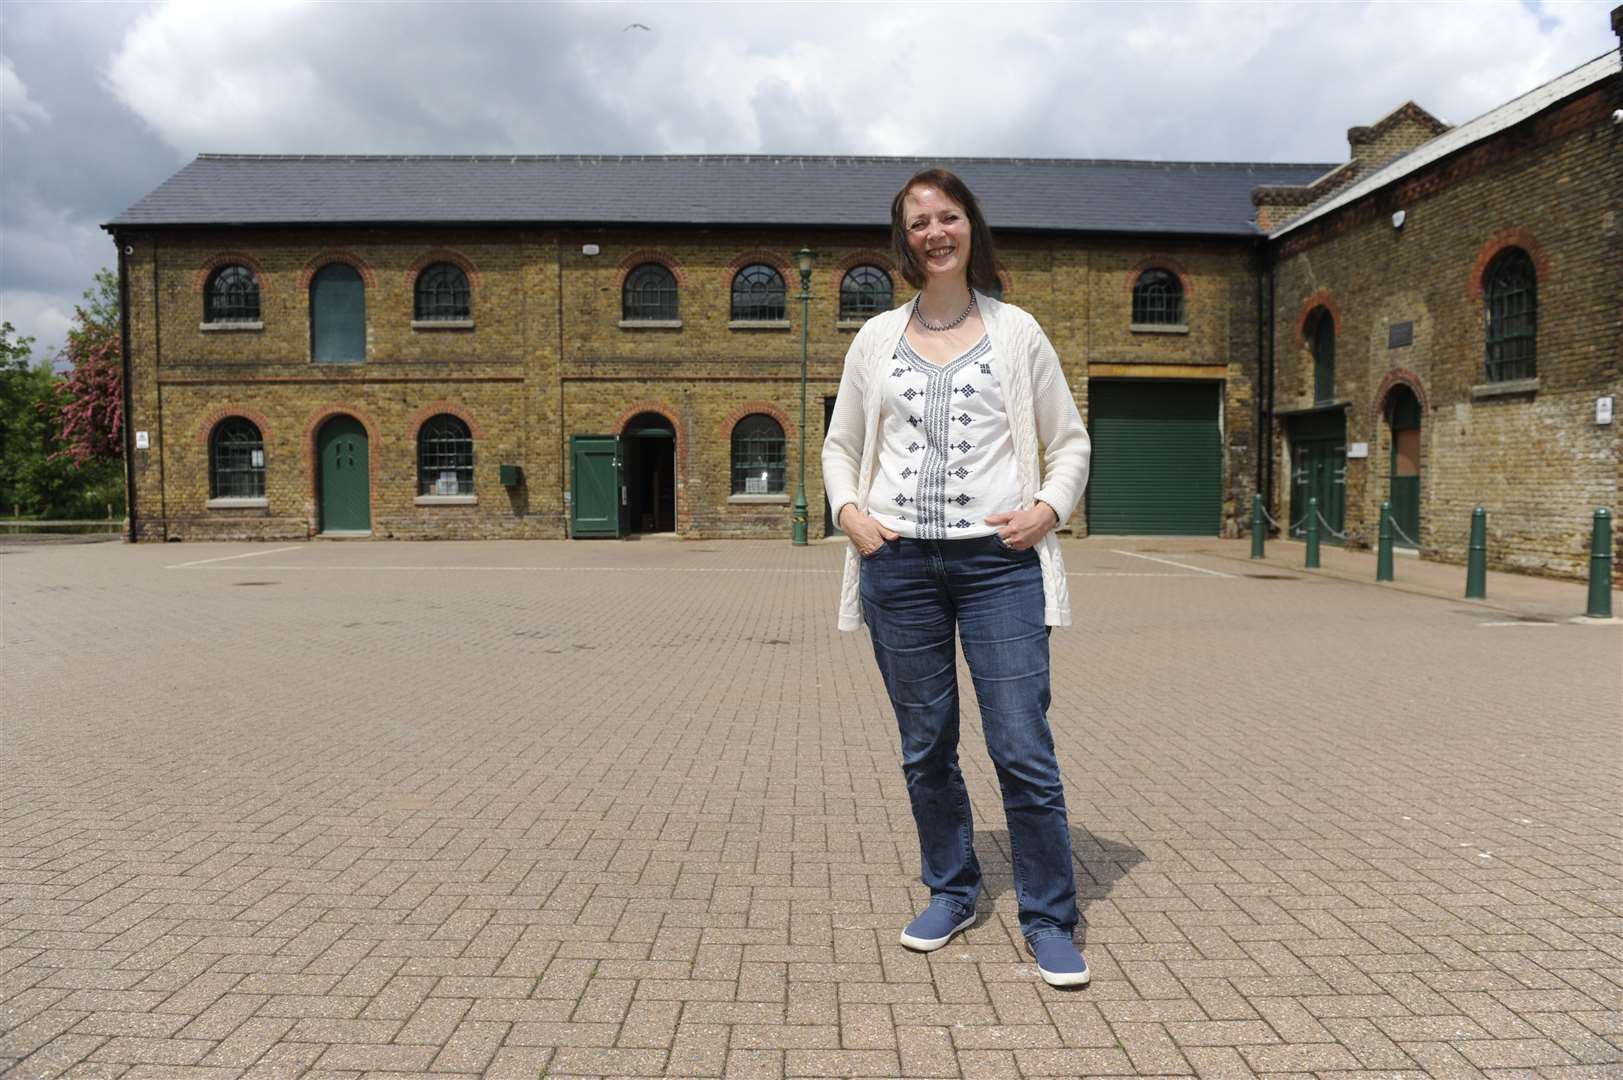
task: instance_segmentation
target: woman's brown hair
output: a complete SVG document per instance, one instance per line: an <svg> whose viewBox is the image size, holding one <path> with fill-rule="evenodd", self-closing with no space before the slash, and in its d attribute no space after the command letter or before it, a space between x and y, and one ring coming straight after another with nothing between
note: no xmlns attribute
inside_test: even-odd
<svg viewBox="0 0 1623 1080"><path fill-rule="evenodd" d="M957 175L943 168L930 168L915 173L894 197L891 210L892 239L902 276L915 288L922 288L927 278L925 271L917 262L907 240L904 203L908 195L916 186L933 186L962 208L970 222L971 253L967 279L972 288L986 292L1000 288L999 267L991 231L972 192Z"/></svg>

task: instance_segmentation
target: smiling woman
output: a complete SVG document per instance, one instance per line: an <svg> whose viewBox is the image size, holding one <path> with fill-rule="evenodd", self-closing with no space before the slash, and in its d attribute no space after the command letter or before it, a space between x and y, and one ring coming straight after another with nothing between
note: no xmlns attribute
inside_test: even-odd
<svg viewBox="0 0 1623 1080"><path fill-rule="evenodd" d="M1082 986L1090 973L1072 938L1079 917L1064 792L1047 717L1050 694L1048 631L1070 622L1063 564L1051 530L1069 517L1085 485L1090 452L1088 437L1053 349L1031 315L986 294L999 278L991 230L967 185L945 169L926 169L902 186L891 206L893 243L904 278L921 290L912 303L868 320L849 349L823 452L824 482L849 543L839 625L847 631L867 622L876 660L895 710L929 904L900 934L902 946L931 952L974 923L981 881L967 791L958 762L957 640L971 669L986 740L1003 792L1022 929L1047 984Z"/></svg>

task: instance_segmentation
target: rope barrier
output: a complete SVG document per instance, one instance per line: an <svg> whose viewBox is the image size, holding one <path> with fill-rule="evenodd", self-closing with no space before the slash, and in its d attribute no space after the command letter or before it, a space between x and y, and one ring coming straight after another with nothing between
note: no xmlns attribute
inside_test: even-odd
<svg viewBox="0 0 1623 1080"><path fill-rule="evenodd" d="M1281 523L1275 519L1268 512L1265 506L1258 506L1258 508L1266 520L1276 529L1284 529Z"/></svg>

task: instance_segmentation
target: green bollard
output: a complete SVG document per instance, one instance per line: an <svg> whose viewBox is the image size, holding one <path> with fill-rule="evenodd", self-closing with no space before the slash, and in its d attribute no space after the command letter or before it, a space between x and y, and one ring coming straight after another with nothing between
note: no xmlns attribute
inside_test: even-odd
<svg viewBox="0 0 1623 1080"><path fill-rule="evenodd" d="M1265 536L1264 529L1263 502L1261 494L1257 492L1253 499L1251 547L1250 559L1259 560L1264 558Z"/></svg>
<svg viewBox="0 0 1623 1080"><path fill-rule="evenodd" d="M1310 497L1308 501L1306 543L1306 553L1305 568L1320 568L1320 544L1317 505L1316 497Z"/></svg>
<svg viewBox="0 0 1623 1080"><path fill-rule="evenodd" d="M1470 599L1486 599L1486 509L1478 505L1473 511L1471 525L1465 598Z"/></svg>
<svg viewBox="0 0 1623 1080"><path fill-rule="evenodd" d="M1380 509L1378 552L1376 575L1376 582L1388 582L1394 580L1393 563L1393 542L1390 501L1382 501Z"/></svg>
<svg viewBox="0 0 1623 1080"><path fill-rule="evenodd" d="M1595 510L1593 522L1587 616L1593 618L1610 619L1613 613L1611 598L1612 556L1612 538L1611 515L1607 508Z"/></svg>

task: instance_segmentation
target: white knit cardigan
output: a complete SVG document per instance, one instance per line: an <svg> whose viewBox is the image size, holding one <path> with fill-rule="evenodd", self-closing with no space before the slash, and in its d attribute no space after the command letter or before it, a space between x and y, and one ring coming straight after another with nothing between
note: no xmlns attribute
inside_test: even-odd
<svg viewBox="0 0 1623 1080"><path fill-rule="evenodd" d="M1039 499L1052 506L1062 524L1070 518L1086 484L1092 446L1053 347L1034 318L1024 310L975 291L975 298L992 344L994 371L1004 391L1017 468L1021 509L1030 507ZM871 318L859 330L848 351L837 399L822 452L824 488L836 514L849 502L865 510L877 467L883 386L882 365L889 361L910 317L911 303ZM1072 622L1065 571L1057 537L1050 531L1037 543L1044 588L1046 625L1069 626ZM860 601L860 557L853 543L846 551L839 610L839 630L854 631L863 624Z"/></svg>

